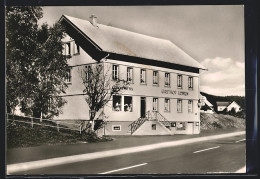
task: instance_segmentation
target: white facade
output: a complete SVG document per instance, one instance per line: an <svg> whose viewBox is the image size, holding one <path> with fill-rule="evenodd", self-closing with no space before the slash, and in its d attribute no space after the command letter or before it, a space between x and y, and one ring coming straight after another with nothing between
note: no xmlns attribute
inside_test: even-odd
<svg viewBox="0 0 260 179"><path fill-rule="evenodd" d="M198 104L199 96L199 72L194 72L191 70L183 70L183 68L169 68L158 65L154 65L135 62L127 62L120 59L111 59L109 53L105 58L101 59L99 63L103 63L105 68L110 70L108 74L117 78L131 81L128 87L121 91L118 95L114 95L104 108L107 125L100 131L105 135L161 135L184 134L196 134L200 133L200 113ZM64 46L69 48L63 52L72 57L68 59L68 65L70 66L68 83L69 87L63 97L68 101L63 108L63 113L59 115L58 119L81 120L89 120L89 109L83 95L83 91L84 87L80 75L86 65L93 65L98 62L92 58L87 52L77 45L73 39L68 36L64 39L65 43ZM147 118L147 115L154 112L155 110L159 116L165 120L167 124L151 119L140 126L133 133L131 127L134 122L143 118Z"/></svg>

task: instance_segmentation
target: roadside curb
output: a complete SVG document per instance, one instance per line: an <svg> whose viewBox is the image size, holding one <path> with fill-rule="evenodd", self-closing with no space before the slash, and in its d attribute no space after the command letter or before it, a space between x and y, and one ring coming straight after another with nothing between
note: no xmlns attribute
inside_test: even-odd
<svg viewBox="0 0 260 179"><path fill-rule="evenodd" d="M98 152L74 155L70 156L47 159L35 161L20 163L7 165L7 173L9 174L17 172L42 168L47 167L55 166L59 165L79 162L96 159L121 155L152 150L163 148L178 146L188 144L205 141L224 138L236 136L245 134L245 131L239 131L241 132L236 132L225 134L216 135L210 136L187 139L175 141L157 143L153 144L146 145L134 147L124 148Z"/></svg>

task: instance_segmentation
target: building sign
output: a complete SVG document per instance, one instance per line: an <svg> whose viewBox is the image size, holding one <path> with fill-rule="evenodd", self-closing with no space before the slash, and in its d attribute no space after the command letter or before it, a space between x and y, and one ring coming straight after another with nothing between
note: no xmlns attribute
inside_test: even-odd
<svg viewBox="0 0 260 179"><path fill-rule="evenodd" d="M133 89L134 88L130 87L124 86L126 87L121 87L122 90L128 90L133 91Z"/></svg>
<svg viewBox="0 0 260 179"><path fill-rule="evenodd" d="M178 95L182 95L187 96L188 94L188 92L178 91Z"/></svg>
<svg viewBox="0 0 260 179"><path fill-rule="evenodd" d="M187 96L188 94L188 92L180 91L177 92L176 90L168 90L162 89L161 92L163 94L168 94L177 95L175 94Z"/></svg>
<svg viewBox="0 0 260 179"><path fill-rule="evenodd" d="M162 94L171 94L175 95L176 94L176 90L168 90L162 89L161 93L162 91Z"/></svg>

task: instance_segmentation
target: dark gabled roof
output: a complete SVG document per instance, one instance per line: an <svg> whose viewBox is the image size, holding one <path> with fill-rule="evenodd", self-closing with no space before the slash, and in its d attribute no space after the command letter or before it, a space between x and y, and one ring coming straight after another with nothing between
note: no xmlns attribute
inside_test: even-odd
<svg viewBox="0 0 260 179"><path fill-rule="evenodd" d="M229 106L230 102L216 102L217 106Z"/></svg>
<svg viewBox="0 0 260 179"><path fill-rule="evenodd" d="M137 57L141 59L147 59L174 64L195 68L200 69L207 69L195 60L182 50L174 44L168 40L153 37L113 27L105 25L99 24L98 23L98 27L94 27L89 21L65 15L63 15L59 21L68 21L70 25L77 29L81 34L95 46L95 48L102 52L124 55L124 56Z"/></svg>

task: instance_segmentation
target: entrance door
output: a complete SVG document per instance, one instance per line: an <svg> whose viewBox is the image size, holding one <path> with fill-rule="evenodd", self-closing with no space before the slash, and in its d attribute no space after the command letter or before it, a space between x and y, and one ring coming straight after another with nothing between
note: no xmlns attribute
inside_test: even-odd
<svg viewBox="0 0 260 179"><path fill-rule="evenodd" d="M186 131L187 129L187 134L193 134L194 132L193 130L194 126L193 128L194 123L192 122L188 122L187 124Z"/></svg>
<svg viewBox="0 0 260 179"><path fill-rule="evenodd" d="M140 115L141 113L140 117L142 118L146 117L145 116L146 111L145 113L146 110L146 97L141 97L140 108Z"/></svg>

